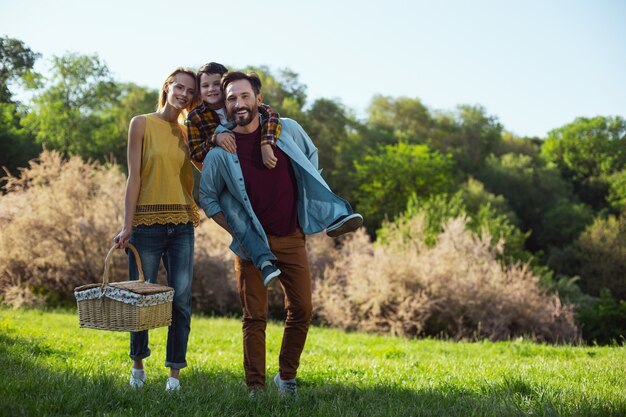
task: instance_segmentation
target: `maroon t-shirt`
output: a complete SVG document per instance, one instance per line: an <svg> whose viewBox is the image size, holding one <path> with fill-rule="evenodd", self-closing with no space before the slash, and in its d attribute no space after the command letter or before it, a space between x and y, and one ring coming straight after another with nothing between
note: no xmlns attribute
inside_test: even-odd
<svg viewBox="0 0 626 417"><path fill-rule="evenodd" d="M273 147L274 154L278 160L275 168L269 169L262 163L261 146L261 128L259 127L254 133L248 134L235 133L237 152L243 174L245 187L253 209L267 235L284 236L295 232L298 224L297 211L297 191L295 178L289 158L278 147Z"/></svg>

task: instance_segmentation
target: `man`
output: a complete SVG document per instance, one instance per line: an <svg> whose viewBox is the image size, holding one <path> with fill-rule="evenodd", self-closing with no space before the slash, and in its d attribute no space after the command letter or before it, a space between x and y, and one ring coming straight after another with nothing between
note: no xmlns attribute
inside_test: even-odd
<svg viewBox="0 0 626 417"><path fill-rule="evenodd" d="M260 91L261 83L256 75L232 71L222 78L222 88L225 93L226 107L229 118L237 125L233 130L236 143L236 154L216 147L208 153L204 162L200 186L200 204L207 215L228 231L235 228L245 229L247 234L254 237L251 241L263 242L270 247L282 272L278 278L285 293L285 305L287 312L279 361L279 372L273 379L281 394L293 394L296 390L296 374L306 339L312 314L311 295L312 291L311 278L305 244L305 235L319 232L325 229L329 218L356 218L360 225L362 218L355 216L349 204L332 192L317 170L317 150L301 126L291 119L281 118L282 128L275 150L276 163L273 169L267 169L262 162L258 107L262 101ZM268 311L267 289L263 284L260 272L248 258L238 235L230 246L236 255L235 266L237 285L243 309L243 332L244 364L246 383L252 394L265 387L265 370L266 366L265 333Z"/></svg>

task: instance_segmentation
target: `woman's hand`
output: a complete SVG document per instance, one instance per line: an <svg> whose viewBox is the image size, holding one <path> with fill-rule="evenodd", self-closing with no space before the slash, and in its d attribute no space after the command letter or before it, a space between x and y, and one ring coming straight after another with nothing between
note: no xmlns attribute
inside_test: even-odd
<svg viewBox="0 0 626 417"><path fill-rule="evenodd" d="M130 238L132 233L132 229L123 228L119 233L118 235L114 237L113 242L118 245L116 246L119 248L124 248L128 247L128 242Z"/></svg>

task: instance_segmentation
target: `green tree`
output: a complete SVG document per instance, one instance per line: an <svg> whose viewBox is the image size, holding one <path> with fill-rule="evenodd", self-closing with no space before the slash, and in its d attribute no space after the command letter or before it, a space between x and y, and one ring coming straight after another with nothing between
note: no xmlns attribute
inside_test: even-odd
<svg viewBox="0 0 626 417"><path fill-rule="evenodd" d="M495 156L500 156L509 153L513 153L526 155L535 158L539 157L543 143L543 140L536 137L519 137L508 131L504 131L501 137L501 141L494 150Z"/></svg>
<svg viewBox="0 0 626 417"><path fill-rule="evenodd" d="M443 194L432 195L425 198L419 198L413 193L407 204L407 208L402 217L395 220L395 224L400 222L400 230L402 230L402 224L417 216L424 216L426 228L424 233L425 243L430 246L436 245L437 238L443 231L443 226L450 218L468 217L466 228L478 235L487 232L492 236L491 245L497 245L502 241L504 242L503 259L509 263L521 260L527 263L531 258L531 254L525 250L524 243L529 233L522 233L509 218L511 214L502 199L485 191L477 181L471 180L453 195ZM378 232L378 241L384 244L388 239L390 231L388 223L383 223L382 227ZM468 193L472 195L469 205L466 200Z"/></svg>
<svg viewBox="0 0 626 417"><path fill-rule="evenodd" d="M358 208L364 216L366 224L370 230L378 229L384 218L392 219L405 210L410 197L414 194L420 197L426 197L431 195L451 192L455 189L454 164L451 158L431 149L425 145L413 145L402 142L395 145L387 145L355 162L355 170L354 175L357 186L355 197Z"/></svg>
<svg viewBox="0 0 626 417"><path fill-rule="evenodd" d="M119 86L114 81L107 66L95 55L89 56L70 53L61 57L53 57L51 84L33 99L33 111L23 119L25 126L34 132L37 143L45 144L49 149L56 149L68 154L75 154L83 157L102 160L119 149L116 132L116 122L113 118L111 108L116 105L120 91Z"/></svg>
<svg viewBox="0 0 626 417"><path fill-rule="evenodd" d="M609 187L607 201L612 209L617 213L623 212L626 207L626 169L615 173L608 177Z"/></svg>
<svg viewBox="0 0 626 417"><path fill-rule="evenodd" d="M432 148L453 156L462 172L468 175L475 175L482 166L486 158L497 150L502 140L502 127L496 117L488 115L483 107L479 106L459 105L455 112L442 112L437 114L434 119L434 126L428 138L427 144Z"/></svg>
<svg viewBox="0 0 626 417"><path fill-rule="evenodd" d="M329 99L322 98L315 101L307 112L306 125L303 126L318 148L319 164L324 177L338 194L347 197L351 194L352 185L349 173L353 171L353 161L363 156L361 136L356 131L361 127L360 123L353 118L342 104Z"/></svg>
<svg viewBox="0 0 626 417"><path fill-rule="evenodd" d="M12 103L12 95L8 85L12 82L23 82L29 87L34 87L40 76L33 70L34 65L36 61L41 55L32 51L22 41L5 36L0 38L0 103Z"/></svg>
<svg viewBox="0 0 626 417"><path fill-rule="evenodd" d="M21 127L21 120L27 108L13 101L13 96L10 90L10 85L14 83L21 83L27 87L34 87L40 76L33 69L34 65L40 54L34 52L21 41L4 36L0 38L0 165L13 175L17 175L17 168L26 166L28 161L39 154L41 147L34 143L33 135Z"/></svg>
<svg viewBox="0 0 626 417"><path fill-rule="evenodd" d="M13 175L17 175L17 168L26 166L28 161L38 156L41 148L35 144L33 138L20 124L20 115L15 105L11 103L0 103L0 167L4 168ZM5 175L0 175L1 178Z"/></svg>
<svg viewBox="0 0 626 417"><path fill-rule="evenodd" d="M144 114L154 112L156 109L158 98L158 90L139 86L132 83L120 84L120 98L109 108L102 113L105 119L115 121L114 128L114 132L115 138L112 138L110 154L122 167L127 168L126 152L128 133L128 129L131 119L138 114Z"/></svg>
<svg viewBox="0 0 626 417"><path fill-rule="evenodd" d="M393 142L388 143L396 143L402 141L409 143L425 143L433 124L432 118L429 109L417 98L410 98L404 97L394 98L387 96L377 95L372 100L369 106L369 112L368 125L376 129L382 129L392 132ZM378 142L381 144L387 144L384 142Z"/></svg>
<svg viewBox="0 0 626 417"><path fill-rule="evenodd" d="M585 205L580 203L572 192L572 186L562 178L559 171L552 165L546 165L542 160L519 154L506 154L498 158L493 155L487 158L484 167L479 174L479 178L490 192L504 196L522 223L521 229L526 232L530 231L531 235L527 241L527 247L531 252L544 251L554 246L562 247L572 242L592 220L592 211Z"/></svg>
<svg viewBox="0 0 626 417"><path fill-rule="evenodd" d="M581 278L581 286L584 291L597 297L603 288L608 288L617 299L626 300L626 216L623 214L619 216L598 217L581 235L575 245L578 261L578 273Z"/></svg>
<svg viewBox="0 0 626 417"><path fill-rule="evenodd" d="M573 122L551 131L542 147L541 155L548 161L554 163L565 177L573 182L576 192L584 202L597 209L606 207L606 197L609 190L608 178L613 174L626 168L626 120L620 117L605 117L600 116L592 118L578 118Z"/></svg>

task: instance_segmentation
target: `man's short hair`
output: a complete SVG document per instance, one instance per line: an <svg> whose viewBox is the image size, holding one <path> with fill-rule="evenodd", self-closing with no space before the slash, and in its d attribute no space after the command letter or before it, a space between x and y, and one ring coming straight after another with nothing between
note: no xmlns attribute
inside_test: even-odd
<svg viewBox="0 0 626 417"><path fill-rule="evenodd" d="M224 65L214 62L210 62L201 66L197 73L198 80L203 73L208 75L213 74L218 74L222 76L229 71Z"/></svg>
<svg viewBox="0 0 626 417"><path fill-rule="evenodd" d="M249 81L255 94L256 95L260 94L262 84L260 79L256 73L252 72L247 74L242 72L230 72L222 77L221 86L223 91L225 92L228 85L235 81L241 80L245 80Z"/></svg>

